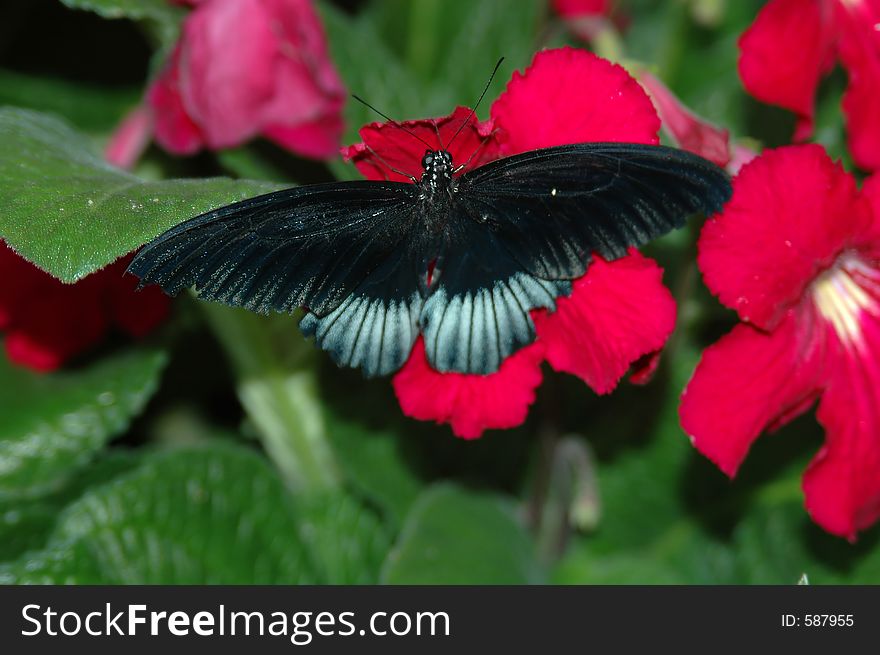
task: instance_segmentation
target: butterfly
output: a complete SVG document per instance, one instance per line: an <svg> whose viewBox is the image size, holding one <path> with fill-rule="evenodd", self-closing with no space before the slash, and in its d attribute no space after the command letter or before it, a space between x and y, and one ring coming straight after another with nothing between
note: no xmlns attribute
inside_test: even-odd
<svg viewBox="0 0 880 655"><path fill-rule="evenodd" d="M367 377L390 374L402 366L421 333L430 365L440 372L492 374L507 357L536 339L530 310L555 308L557 299L570 294L572 281L584 274L594 253L610 261L681 225L692 214L717 212L731 195L730 179L722 169L694 154L668 147L628 143L582 143L538 149L492 161L460 175L447 149L427 149L422 160L423 174L410 182L350 181L302 186L262 195L204 213L164 232L140 249L127 270L140 278L140 285L157 284L171 296L191 286L199 297L264 313L306 310L299 327L340 366L359 367Z"/></svg>

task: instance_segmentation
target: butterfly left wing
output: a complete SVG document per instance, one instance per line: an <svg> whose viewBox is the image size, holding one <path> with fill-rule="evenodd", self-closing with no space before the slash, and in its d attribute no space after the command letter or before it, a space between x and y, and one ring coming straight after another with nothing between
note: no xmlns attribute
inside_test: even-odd
<svg viewBox="0 0 880 655"><path fill-rule="evenodd" d="M427 266L421 247L417 205L412 184L359 181L293 188L253 198L206 213L182 223L155 238L137 253L128 270L139 277L141 285L156 283L171 295L192 286L199 297L266 313L270 311L289 312L303 306L309 310L300 325L305 333L314 335L319 346L328 351L341 366L362 366L367 376L393 372L406 360L417 335L416 321L420 310Z"/></svg>
<svg viewBox="0 0 880 655"><path fill-rule="evenodd" d="M494 372L506 357L534 340L535 330L529 312L539 308L554 309L556 299L571 292L570 280L583 275L594 252L609 260L621 257L629 250L680 226L694 212L716 212L731 193L729 178L723 170L699 157L673 148L621 143L590 143L547 148L497 160L461 175L451 202L447 238L438 260L431 294L425 302L420 320L429 361L437 370L482 374Z"/></svg>

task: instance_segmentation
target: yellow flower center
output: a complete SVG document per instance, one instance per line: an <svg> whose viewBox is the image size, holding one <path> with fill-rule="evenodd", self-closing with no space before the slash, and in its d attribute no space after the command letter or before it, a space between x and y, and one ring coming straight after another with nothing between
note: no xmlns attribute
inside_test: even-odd
<svg viewBox="0 0 880 655"><path fill-rule="evenodd" d="M859 256L853 253L844 253L832 267L824 272L813 282L812 289L813 302L820 315L830 323L841 342L846 346L860 350L864 349L864 337L862 329L862 313L866 312L880 317L880 271L864 262Z"/></svg>

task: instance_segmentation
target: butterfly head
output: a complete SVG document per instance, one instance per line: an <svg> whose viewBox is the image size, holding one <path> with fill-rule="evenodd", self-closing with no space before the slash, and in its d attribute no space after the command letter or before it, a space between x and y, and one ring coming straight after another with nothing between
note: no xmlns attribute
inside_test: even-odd
<svg viewBox="0 0 880 655"><path fill-rule="evenodd" d="M426 150L425 154L422 159L423 174L421 180L423 184L433 191L449 187L451 183L453 175L453 166L451 154L445 150Z"/></svg>

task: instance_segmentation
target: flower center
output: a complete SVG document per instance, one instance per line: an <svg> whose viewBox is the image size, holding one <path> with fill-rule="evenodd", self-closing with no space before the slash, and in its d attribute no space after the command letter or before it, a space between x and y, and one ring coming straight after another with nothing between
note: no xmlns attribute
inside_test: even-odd
<svg viewBox="0 0 880 655"><path fill-rule="evenodd" d="M858 255L852 252L846 252L840 256L833 266L821 274L813 283L812 292L813 301L820 315L830 323L842 344L861 350L864 346L864 337L862 327L862 316L864 312L880 317L880 270L868 264Z"/></svg>

